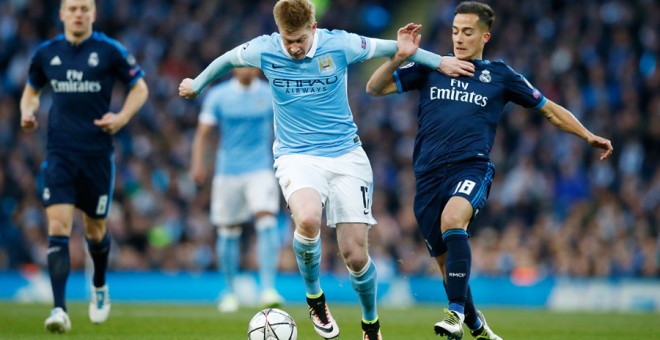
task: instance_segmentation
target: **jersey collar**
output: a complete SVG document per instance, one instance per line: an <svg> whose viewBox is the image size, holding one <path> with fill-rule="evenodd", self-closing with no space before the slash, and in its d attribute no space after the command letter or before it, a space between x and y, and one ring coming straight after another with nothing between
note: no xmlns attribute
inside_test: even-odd
<svg viewBox="0 0 660 340"><path fill-rule="evenodd" d="M310 49L306 55L306 57L311 58L313 58L317 49L318 43L318 39L319 34L318 33L319 29L317 28L314 33L313 43ZM293 59L293 57L289 54L284 45L282 40L280 38L280 45L285 54L290 58Z"/></svg>

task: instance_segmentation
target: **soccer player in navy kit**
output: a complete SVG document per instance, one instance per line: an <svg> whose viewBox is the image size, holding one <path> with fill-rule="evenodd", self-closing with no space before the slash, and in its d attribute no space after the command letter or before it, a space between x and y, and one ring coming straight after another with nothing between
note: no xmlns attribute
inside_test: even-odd
<svg viewBox="0 0 660 340"><path fill-rule="evenodd" d="M143 105L148 95L148 88L143 79L143 71L123 46L101 33L93 32L92 26L96 16L95 0L62 0L59 12L60 18L64 25L64 33L39 45L31 61L28 79L20 103L22 129L29 131L38 127L35 113L39 107L41 90L49 84L52 90L53 105L48 116L47 155L42 167L44 182L42 197L48 222L48 266L55 305L44 325L49 332L68 332L72 326L66 310L65 295L66 283L70 270L69 242L75 208L82 210L85 234L94 268L89 316L93 323L103 323L107 318L111 307L105 277L110 246L110 237L106 228L106 219L112 198L114 172L112 135L122 128ZM113 84L117 78L130 89L119 113L108 112Z"/></svg>
<svg viewBox="0 0 660 340"><path fill-rule="evenodd" d="M279 33L258 37L221 55L194 79L184 79L179 86L179 95L185 98L194 98L211 82L237 67L260 67L270 82L274 102L275 124L275 136L274 151L276 174L295 223L293 246L299 270L304 281L311 320L318 335L326 339L337 338L340 329L328 309L320 281L321 244L320 233L323 210L325 210L329 227L336 227L338 247L349 272L349 278L361 304L363 339L376 340L381 338L376 302L377 273L367 251L368 230L375 222L371 213L372 173L369 161L362 147L347 99L347 65L377 57L391 56L397 51L396 42L365 37L343 31L317 28L314 5L309 0L279 0L273 10ZM472 64L452 58L444 58L420 49L411 59L446 73L471 74Z"/></svg>
<svg viewBox="0 0 660 340"><path fill-rule="evenodd" d="M420 38L418 25L409 36L400 37L397 54L377 69L367 84L367 92L374 95L384 95L414 90L420 90L418 121L419 128L414 147L413 164L417 188L414 205L415 215L431 256L435 258L442 272L450 307L444 311L444 319L434 325L435 334L445 335L450 339L462 339L464 322L468 325L473 336L479 339L502 339L490 330L482 314L475 309L468 283L471 263L471 253L468 241L467 227L486 202L495 169L489 159L498 122L505 104L509 101L540 112L554 125L585 140L593 147L603 149L600 159L605 159L613 153L611 142L590 132L566 109L546 98L523 77L502 62L492 62L482 59L484 46L491 36L490 31L494 18L494 11L486 4L469 1L460 3L456 9L452 29L454 54L461 60L471 61L475 66L474 77L450 78L422 65L412 64L400 67L407 58L418 49Z"/></svg>

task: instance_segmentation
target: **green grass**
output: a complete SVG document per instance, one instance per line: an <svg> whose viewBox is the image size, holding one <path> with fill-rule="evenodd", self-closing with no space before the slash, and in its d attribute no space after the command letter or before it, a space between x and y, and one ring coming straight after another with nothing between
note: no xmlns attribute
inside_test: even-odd
<svg viewBox="0 0 660 340"><path fill-rule="evenodd" d="M114 302L109 320L103 325L93 325L87 319L87 304L69 304L69 311L72 322L72 332L60 338L96 339L246 339L247 322L258 310L245 308L234 314L219 314L213 305L159 305L130 304ZM660 339L660 315L652 313L568 313L521 309L484 309L489 325L506 340L527 339ZM380 316L384 338L389 340L428 339L441 339L433 335L433 324L439 320L441 306L419 306L408 309L380 309ZM44 305L30 305L0 302L0 339L38 339L55 338L45 331L43 323L51 307ZM360 311L357 306L331 305L334 316L341 328L341 339L360 339L361 333L359 323ZM283 308L297 321L299 333L298 340L319 339L308 320L305 306L297 305ZM472 339L467 333L464 339Z"/></svg>

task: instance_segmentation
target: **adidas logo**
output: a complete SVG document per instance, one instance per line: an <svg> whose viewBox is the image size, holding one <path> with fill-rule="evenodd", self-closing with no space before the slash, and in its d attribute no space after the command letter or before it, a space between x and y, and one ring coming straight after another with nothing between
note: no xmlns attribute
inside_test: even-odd
<svg viewBox="0 0 660 340"><path fill-rule="evenodd" d="M56 56L52 58L50 62L50 65L61 65L62 63L59 57L60 56Z"/></svg>

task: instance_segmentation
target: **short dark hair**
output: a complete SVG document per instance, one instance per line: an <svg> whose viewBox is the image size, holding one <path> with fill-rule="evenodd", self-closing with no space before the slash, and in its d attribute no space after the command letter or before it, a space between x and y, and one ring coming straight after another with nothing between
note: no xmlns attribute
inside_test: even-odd
<svg viewBox="0 0 660 340"><path fill-rule="evenodd" d="M454 15L459 14L475 14L479 17L478 21L486 25L489 31L490 30L495 19L495 14L493 9L487 4L481 2L473 1L466 1L460 3L457 7L455 11Z"/></svg>

